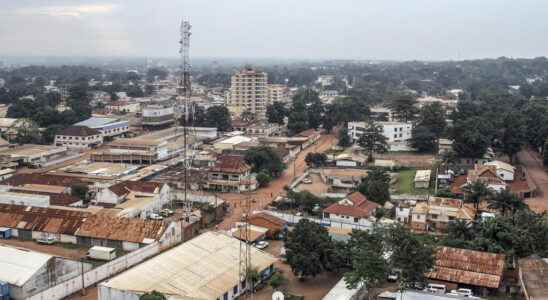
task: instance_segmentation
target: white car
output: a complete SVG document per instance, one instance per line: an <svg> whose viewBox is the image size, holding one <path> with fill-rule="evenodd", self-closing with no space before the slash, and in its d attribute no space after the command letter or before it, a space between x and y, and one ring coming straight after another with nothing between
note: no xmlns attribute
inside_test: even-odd
<svg viewBox="0 0 548 300"><path fill-rule="evenodd" d="M309 178L305 178L301 181L305 184L312 184L312 180Z"/></svg>
<svg viewBox="0 0 548 300"><path fill-rule="evenodd" d="M41 238L36 240L37 242L37 243L41 244L50 245L55 244L56 241L55 238L51 237L43 237Z"/></svg>
<svg viewBox="0 0 548 300"><path fill-rule="evenodd" d="M160 215L155 213L151 213L149 216L149 219L156 220L163 220L163 217Z"/></svg>
<svg viewBox="0 0 548 300"><path fill-rule="evenodd" d="M469 297L473 297L472 289L460 288L456 290L451 290L451 293L457 294L461 296Z"/></svg>
<svg viewBox="0 0 548 300"><path fill-rule="evenodd" d="M259 249L264 249L268 247L269 245L269 243L265 241L259 241L255 243L255 247Z"/></svg>

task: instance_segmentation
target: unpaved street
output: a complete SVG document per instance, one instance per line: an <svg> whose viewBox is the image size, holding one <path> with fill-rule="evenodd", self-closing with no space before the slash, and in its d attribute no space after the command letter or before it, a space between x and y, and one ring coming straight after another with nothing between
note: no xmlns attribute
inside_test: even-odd
<svg viewBox="0 0 548 300"><path fill-rule="evenodd" d="M545 170L542 164L542 161L538 153L531 150L523 150L518 153L518 160L526 167L528 171L530 176L537 186L539 190L538 194L535 198L527 199L526 202L530 207L533 210L537 212L543 212L548 210L548 174Z"/></svg>
<svg viewBox="0 0 548 300"><path fill-rule="evenodd" d="M336 137L332 134L327 135L322 135L315 145L310 146L299 154L294 163L289 161L287 168L284 172L281 177L271 182L269 186L250 193L241 193L243 194L234 193L218 194L229 203L233 211L226 216L223 222L219 225L219 229L229 230L233 224L239 221L242 215L242 207L243 201L250 201L250 211L256 210L260 210L269 204L283 191L285 186L290 184L294 177L303 174L306 169L305 157L308 153L315 152L324 152L331 148L336 142Z"/></svg>

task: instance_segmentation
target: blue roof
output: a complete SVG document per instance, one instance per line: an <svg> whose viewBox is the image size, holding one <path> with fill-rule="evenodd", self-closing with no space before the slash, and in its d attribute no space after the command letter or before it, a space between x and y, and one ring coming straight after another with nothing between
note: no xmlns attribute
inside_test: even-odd
<svg viewBox="0 0 548 300"><path fill-rule="evenodd" d="M95 128L102 127L111 123L117 122L120 121L119 119L103 117L92 117L88 119L74 124L76 126L84 126L92 128Z"/></svg>

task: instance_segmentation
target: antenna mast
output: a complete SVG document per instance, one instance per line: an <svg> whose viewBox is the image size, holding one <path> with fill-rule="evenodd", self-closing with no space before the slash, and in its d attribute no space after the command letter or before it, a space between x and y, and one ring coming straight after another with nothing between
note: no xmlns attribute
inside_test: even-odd
<svg viewBox="0 0 548 300"><path fill-rule="evenodd" d="M189 153L188 140L188 128L190 117L189 119L191 91L191 78L190 47L191 25L189 21L183 19L180 29L180 52L181 66L180 75L178 81L178 106L183 108L184 118L183 131L184 129L184 191L183 208L185 217L188 221L192 211L192 203L188 199L188 194L189 186L188 182L190 165L191 163L188 157Z"/></svg>

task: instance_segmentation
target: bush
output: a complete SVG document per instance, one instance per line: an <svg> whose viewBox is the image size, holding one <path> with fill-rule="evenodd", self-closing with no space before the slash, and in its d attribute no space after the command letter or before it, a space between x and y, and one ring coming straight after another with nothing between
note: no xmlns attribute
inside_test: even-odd
<svg viewBox="0 0 548 300"><path fill-rule="evenodd" d="M256 178L259 185L259 187L266 187L272 181L272 177L268 174L264 172L260 172L257 176Z"/></svg>

